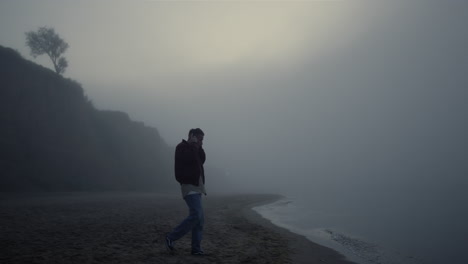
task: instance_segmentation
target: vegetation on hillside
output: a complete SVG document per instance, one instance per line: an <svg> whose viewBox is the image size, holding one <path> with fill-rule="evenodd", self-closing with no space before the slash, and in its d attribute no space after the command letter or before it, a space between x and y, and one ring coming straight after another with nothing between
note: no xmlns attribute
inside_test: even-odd
<svg viewBox="0 0 468 264"><path fill-rule="evenodd" d="M57 74L62 74L68 66L68 62L65 57L62 56L64 52L68 49L69 45L57 34L53 28L41 27L36 31L32 31L26 32L26 44L31 50L31 55L34 57L45 54L50 58L53 64L55 70Z"/></svg>

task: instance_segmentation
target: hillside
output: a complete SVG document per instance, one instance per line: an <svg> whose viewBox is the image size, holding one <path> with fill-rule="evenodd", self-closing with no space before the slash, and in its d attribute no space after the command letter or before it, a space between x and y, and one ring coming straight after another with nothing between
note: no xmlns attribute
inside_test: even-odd
<svg viewBox="0 0 468 264"><path fill-rule="evenodd" d="M86 96L80 84L75 81L62 77L51 70L24 59L14 50L0 46L0 191L67 191L120 190L159 190L174 180L170 176L172 171L171 152L157 130L139 122L132 121L125 112L97 110Z"/></svg>

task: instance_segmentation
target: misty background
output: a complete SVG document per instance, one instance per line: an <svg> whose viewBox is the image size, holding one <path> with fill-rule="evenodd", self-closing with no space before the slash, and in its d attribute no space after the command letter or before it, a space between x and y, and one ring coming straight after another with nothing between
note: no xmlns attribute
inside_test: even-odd
<svg viewBox="0 0 468 264"><path fill-rule="evenodd" d="M375 3L356 1L228 1L224 2L198 1L175 2L165 1L107 2L1 1L0 40L2 45L16 49L24 56L28 56L24 33L44 25L53 27L71 45L66 55L70 63L65 76L78 79L97 108L125 111L132 117L156 128L169 145L176 145L191 127L201 127L206 133L206 147L209 165L225 169L231 179L229 186L216 186L216 191L232 190L231 184L244 190L323 192L341 193L343 187L361 195L363 190L389 192L390 196L398 192L434 197L449 196L454 199L466 190L467 154L467 124L466 119L468 35L465 29L467 4L459 1L438 2L422 1ZM43 55L35 60L50 68L48 59ZM208 179L223 176L207 175Z"/></svg>
<svg viewBox="0 0 468 264"><path fill-rule="evenodd" d="M363 189L373 192L406 193L435 197L461 195L467 186L467 124L465 116L467 92L468 34L465 29L467 4L457 1L440 2L430 1L363 2L359 1L220 1L187 1L183 2L155 1L111 2L1 1L0 40L2 45L16 49L27 58L29 51L25 44L24 32L51 25L71 46L65 55L71 64L64 75L80 81L96 108L125 111L134 119L155 127L170 146L176 145L192 127L201 127L206 133L207 165L225 169L230 180L228 185L216 186L213 191L223 192L236 187L249 191L258 190L284 192L331 192L339 194L343 188L350 189L358 195ZM35 60L50 68L48 58L43 55ZM223 176L207 175L208 179Z"/></svg>
<svg viewBox="0 0 468 264"><path fill-rule="evenodd" d="M36 1L1 1L0 6L0 45L15 49L26 58L30 59L24 33L42 26L51 26L70 46L65 55L70 63L65 76L79 81L96 108L124 111L134 119L156 128L169 146L175 146L191 128L200 127L205 133L206 165L220 169L223 173L207 176L207 193L246 192L271 192L302 197L319 206L338 206L344 210L355 211L365 202L379 208L392 205L400 208L402 213L444 208L421 220L433 219L436 226L438 217L458 219L454 225L466 231L462 220L467 218L468 160L467 88L468 80L468 3L461 1L344 1ZM47 67L52 67L45 56L33 60Z"/></svg>

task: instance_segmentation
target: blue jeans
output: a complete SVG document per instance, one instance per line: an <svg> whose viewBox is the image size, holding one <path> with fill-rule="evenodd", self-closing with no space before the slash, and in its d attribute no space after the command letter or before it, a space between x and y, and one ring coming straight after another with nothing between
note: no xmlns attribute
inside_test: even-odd
<svg viewBox="0 0 468 264"><path fill-rule="evenodd" d="M175 241L181 238L189 232L192 231L192 251L201 251L201 243L203 232L204 216L201 199L201 194L193 194L189 195L185 195L184 199L189 209L189 216L182 221L174 230L167 235L170 240Z"/></svg>

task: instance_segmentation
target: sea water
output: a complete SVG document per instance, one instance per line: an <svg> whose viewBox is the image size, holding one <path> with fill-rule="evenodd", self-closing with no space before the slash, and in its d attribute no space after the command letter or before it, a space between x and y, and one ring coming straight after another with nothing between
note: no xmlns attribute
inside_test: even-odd
<svg viewBox="0 0 468 264"><path fill-rule="evenodd" d="M434 264L438 263L463 264L468 263L468 257L465 252L468 248L468 218L466 214L466 207L464 203L437 201L406 201L395 196L392 203L381 201L360 201L358 206L349 206L350 203L328 203L321 200L291 195L273 203L253 208L254 210L274 224L306 237L312 241L333 248L354 262L366 264L397 264Z"/></svg>

